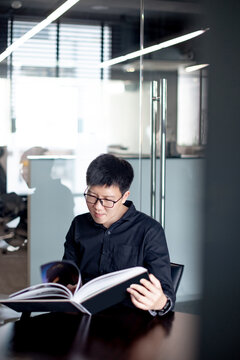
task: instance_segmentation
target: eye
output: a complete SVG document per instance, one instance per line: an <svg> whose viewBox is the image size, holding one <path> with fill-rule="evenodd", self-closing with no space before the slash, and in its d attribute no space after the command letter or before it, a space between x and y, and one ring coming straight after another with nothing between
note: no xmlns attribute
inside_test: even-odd
<svg viewBox="0 0 240 360"><path fill-rule="evenodd" d="M101 201L103 206L110 208L112 208L114 205L114 201L106 199L102 199Z"/></svg>
<svg viewBox="0 0 240 360"><path fill-rule="evenodd" d="M90 203L95 203L97 199L95 196L88 194L84 194L86 201Z"/></svg>

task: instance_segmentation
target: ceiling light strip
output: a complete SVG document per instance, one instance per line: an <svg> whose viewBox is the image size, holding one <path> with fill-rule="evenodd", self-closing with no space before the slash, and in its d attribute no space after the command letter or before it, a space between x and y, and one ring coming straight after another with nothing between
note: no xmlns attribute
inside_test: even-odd
<svg viewBox="0 0 240 360"><path fill-rule="evenodd" d="M25 42L29 39L35 35L51 23L57 19L74 5L80 0L68 0L65 2L59 7L54 11L46 18L35 26L21 37L18 39L8 47L5 51L0 54L0 62L1 62L6 58L15 50Z"/></svg>
<svg viewBox="0 0 240 360"><path fill-rule="evenodd" d="M201 29L203 30L198 30L178 37L168 40L152 46L133 52L126 55L125 55L100 63L100 68L104 68L107 67L124 62L131 59L144 55L175 45L186 41L199 36L206 32L209 29Z"/></svg>
<svg viewBox="0 0 240 360"><path fill-rule="evenodd" d="M192 72L197 71L209 66L209 64L197 64L195 65L189 66L185 68L185 71L188 72Z"/></svg>

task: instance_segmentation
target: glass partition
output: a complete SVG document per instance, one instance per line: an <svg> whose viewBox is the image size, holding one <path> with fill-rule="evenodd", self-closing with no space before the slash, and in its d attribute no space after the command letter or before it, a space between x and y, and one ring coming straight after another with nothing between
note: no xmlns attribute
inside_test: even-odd
<svg viewBox="0 0 240 360"><path fill-rule="evenodd" d="M117 1L107 6L104 1L90 4L80 1L75 7L56 22L51 24L26 42L9 56L7 71L1 81L1 89L9 89L5 93L6 99L4 113L4 137L1 145L6 146L7 158L5 164L7 176L7 194L14 193L19 200L27 197L27 230L26 239L18 237L16 228L22 224L22 217L16 214L15 231L14 236L18 238L11 241L17 251L23 251L22 244L28 244L24 248L28 255L28 277L31 284L39 281L38 266L43 262L61 257L67 225L57 217L58 213L70 223L70 218L87 210L83 196L86 186L85 173L90 161L101 153L109 152L126 157L139 157L139 118L140 114L139 91L139 74L123 71L118 66L102 68L100 63L139 49L140 27L140 12L139 3L132 6ZM9 18L7 37L9 45L44 18L27 17L15 16ZM39 194L49 194L49 189L53 194L53 186L60 183L72 193L73 208L57 206L59 195L45 196ZM61 236L58 231L59 223L65 226ZM139 177L135 178L134 188L139 189ZM46 216L49 209L57 216ZM46 170L51 162L52 166L51 172ZM139 172L138 165L134 171Z"/></svg>
<svg viewBox="0 0 240 360"><path fill-rule="evenodd" d="M188 72L191 66L198 64L203 60L200 56L200 50L205 34L197 31L205 28L201 8L198 2L191 3L179 2L178 7L173 10L171 1L163 3L159 2L155 3L144 1L144 49L150 49L142 58L143 100L142 112L143 138L148 144L146 155L143 160L142 187L144 195L142 202L142 210L160 221L165 229L171 260L185 265L184 276L178 291L178 301L193 301L201 299L201 247L203 236L204 188L204 180L205 166L204 153L206 142L206 115L207 109L206 96L207 70ZM166 83L166 105L163 98L163 89L156 93L151 94L152 82L158 82L160 88L163 78ZM161 122L166 114L166 123Z"/></svg>
<svg viewBox="0 0 240 360"><path fill-rule="evenodd" d="M185 68L195 64L198 60L200 37L169 46L158 47L162 43L196 31L203 27L201 8L198 2L171 2L142 1L136 2L115 1L107 2L102 0L95 2L81 1L72 9L56 22L50 25L25 43L8 58L8 66L1 67L0 91L2 95L0 142L7 155L3 160L7 175L7 194L14 193L22 200L28 195L28 203L33 205L33 196L38 187L33 184L31 176L37 179L48 162L54 163L49 179L57 179L72 192L73 203L73 216L87 211L82 197L86 186L85 173L89 162L100 153L109 152L128 159L133 164L135 175L130 198L138 209L151 215L152 177L151 157L152 139L152 81L166 80L167 87L166 126L166 153L165 196L166 231L171 255L174 260L185 263L189 261L184 254L191 249L190 272L186 273L185 293L181 289L183 297L196 295L200 288L197 270L192 270L201 239L202 182L204 167L201 159L206 141L206 92L207 72L186 73ZM8 19L8 30L5 34L9 44L42 19L28 13L28 17L14 16ZM39 240L35 239L36 229L28 226L27 247L29 259L29 282L37 281L31 264L43 262L43 258L34 259L31 251L38 255ZM162 173L160 172L161 124L156 124L156 181L155 188L157 221L160 213L159 200ZM55 248L50 247L51 239L45 245L49 260L56 260L53 256L62 252L65 233L60 242L54 240ZM28 219L36 219L42 215L37 213L38 205L28 207ZM179 229L179 214L184 215L181 219L183 227ZM137 52L157 45L146 53ZM107 60L117 59L114 64L107 65ZM188 198L185 202L182 193ZM194 295L189 289L194 288ZM199 158L192 160L193 155ZM183 228L190 230L184 233ZM48 234L46 225L46 238Z"/></svg>

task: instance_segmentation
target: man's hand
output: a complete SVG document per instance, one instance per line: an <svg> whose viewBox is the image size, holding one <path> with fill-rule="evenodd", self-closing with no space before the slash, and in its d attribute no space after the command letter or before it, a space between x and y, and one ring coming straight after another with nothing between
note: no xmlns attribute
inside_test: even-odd
<svg viewBox="0 0 240 360"><path fill-rule="evenodd" d="M144 310L161 310L165 305L167 301L167 298L163 292L160 282L152 273L149 276L150 281L145 279L140 280L141 285L137 284L132 284L127 290L130 294L132 302L137 308Z"/></svg>
<svg viewBox="0 0 240 360"><path fill-rule="evenodd" d="M68 284L67 287L70 291L74 294L74 293L76 289L77 285L74 285Z"/></svg>

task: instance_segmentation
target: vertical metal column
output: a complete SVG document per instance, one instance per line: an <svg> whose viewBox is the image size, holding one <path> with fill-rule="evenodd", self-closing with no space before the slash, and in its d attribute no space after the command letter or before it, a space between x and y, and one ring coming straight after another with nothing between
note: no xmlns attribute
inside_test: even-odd
<svg viewBox="0 0 240 360"><path fill-rule="evenodd" d="M102 23L101 26L101 50L100 61L103 62L104 60L104 39L105 41L104 36L104 23ZM102 67L100 70L100 79L103 80L104 78L104 70Z"/></svg>
<svg viewBox="0 0 240 360"><path fill-rule="evenodd" d="M9 69L10 89L10 107L11 127L11 133L15 133L16 131L16 118L15 101L15 96L14 85L13 81L15 80L13 76L13 54L12 52L10 56ZM10 27L8 31L10 31L10 44L14 43L13 42L13 22L14 20L13 15L11 18Z"/></svg>
<svg viewBox="0 0 240 360"><path fill-rule="evenodd" d="M150 99L151 103L151 157L150 155L151 163L151 181L150 198L151 204L150 209L150 213L151 217L156 218L156 169L157 147L157 125L159 122L159 83L156 81L152 82Z"/></svg>
<svg viewBox="0 0 240 360"><path fill-rule="evenodd" d="M161 107L160 122L160 207L159 220L163 228L165 227L165 211L166 189L166 139L167 117L167 80L165 79L161 79L160 82L160 103Z"/></svg>
<svg viewBox="0 0 240 360"><path fill-rule="evenodd" d="M159 81L153 81L151 89L151 154L150 158L151 160L151 187L150 200L151 204L150 209L150 215L156 220L156 206L157 184L157 158L158 152L160 159L160 185L159 214L159 220L164 229L165 223L165 199L166 177L166 135L167 113L167 83L166 79L162 79Z"/></svg>
<svg viewBox="0 0 240 360"><path fill-rule="evenodd" d="M56 61L55 76L58 77L59 77L59 68L60 52L60 23L58 18L57 22L56 35Z"/></svg>
<svg viewBox="0 0 240 360"><path fill-rule="evenodd" d="M143 55L141 55L139 60L140 64L139 79L139 154L138 158L139 168L138 172L139 176L139 209L142 210L142 156L143 134L143 125L142 108L143 100L142 102L143 96ZM144 46L144 0L140 0L140 49L143 50Z"/></svg>

